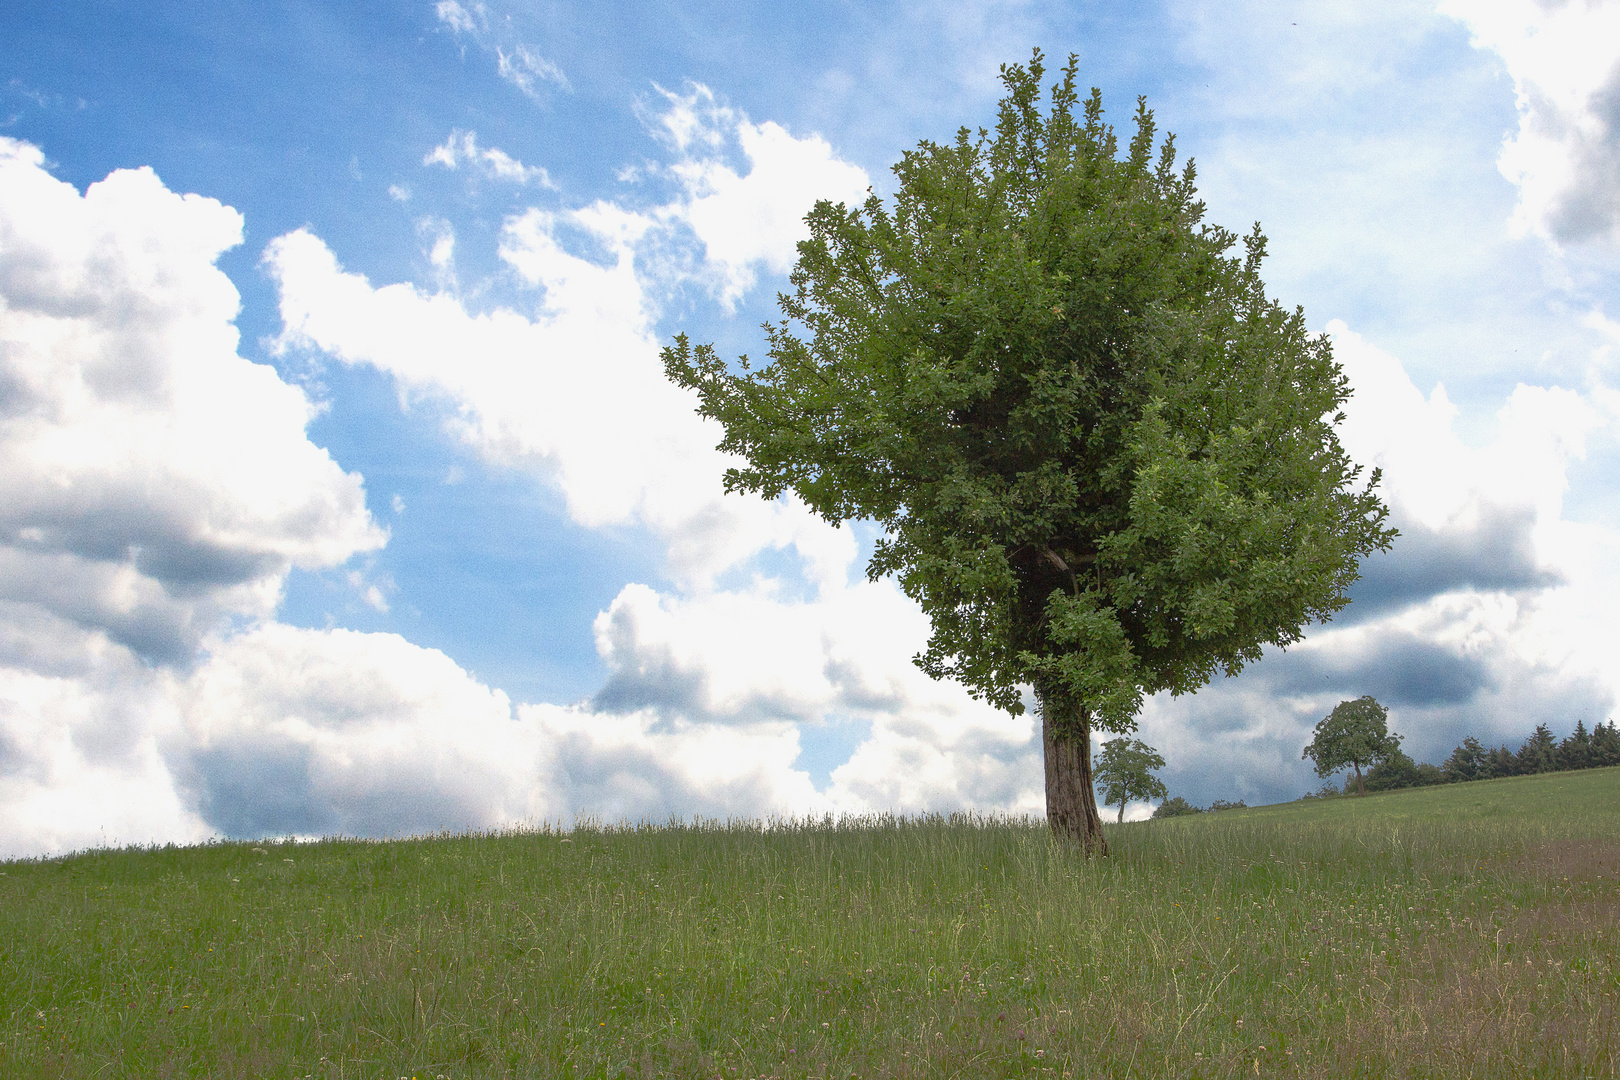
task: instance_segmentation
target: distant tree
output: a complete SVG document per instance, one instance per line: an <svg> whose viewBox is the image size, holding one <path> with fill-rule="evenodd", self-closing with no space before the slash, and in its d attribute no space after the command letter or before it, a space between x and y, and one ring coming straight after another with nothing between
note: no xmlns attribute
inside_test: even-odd
<svg viewBox="0 0 1620 1080"><path fill-rule="evenodd" d="M1165 762L1161 755L1139 740L1120 737L1106 742L1098 759L1095 774L1099 791L1104 793L1104 806L1118 801L1120 806L1118 822L1122 823L1126 802L1133 798L1140 799L1164 798L1167 793L1164 784L1153 775L1153 771L1164 767Z"/></svg>
<svg viewBox="0 0 1620 1080"><path fill-rule="evenodd" d="M1508 777L1519 774L1519 763L1517 757L1504 745L1491 751L1487 756L1485 764L1478 778L1489 779Z"/></svg>
<svg viewBox="0 0 1620 1080"><path fill-rule="evenodd" d="M1190 803L1183 797L1177 796L1167 798L1157 807L1153 815L1154 819L1166 818L1203 813L1202 809Z"/></svg>
<svg viewBox="0 0 1620 1080"><path fill-rule="evenodd" d="M1302 758L1313 759L1318 776L1328 777L1346 768L1354 768L1359 793L1366 794L1362 769L1382 761L1399 748L1400 737L1387 731L1387 709L1369 695L1357 699L1343 701L1326 717L1316 725L1313 741L1303 749Z"/></svg>
<svg viewBox="0 0 1620 1080"><path fill-rule="evenodd" d="M1365 786L1367 790L1377 791L1437 785L1447 782L1446 776L1439 767L1429 763L1417 763L1397 747L1384 759L1374 764L1366 775Z"/></svg>
<svg viewBox="0 0 1620 1080"><path fill-rule="evenodd" d="M1488 757L1489 753L1477 739L1468 735L1443 764L1441 769L1447 782L1464 782L1482 778L1488 768Z"/></svg>
<svg viewBox="0 0 1620 1080"><path fill-rule="evenodd" d="M1403 788L1417 786L1419 778L1418 767L1415 761L1397 747L1370 767L1365 778L1365 789L1375 791L1393 790Z"/></svg>
<svg viewBox="0 0 1620 1080"><path fill-rule="evenodd" d="M1234 802L1218 799L1213 802L1208 809L1211 812L1218 812L1235 809L1246 808L1246 802L1240 799Z"/></svg>
<svg viewBox="0 0 1620 1080"><path fill-rule="evenodd" d="M1601 723L1594 728L1591 748L1592 762L1595 767L1602 767L1620 765L1620 733L1612 719L1606 725Z"/></svg>
<svg viewBox="0 0 1620 1080"><path fill-rule="evenodd" d="M1516 772L1521 775L1534 774L1554 771L1558 768L1557 753L1557 744L1547 725L1544 723L1538 724L1531 736L1523 743L1516 757Z"/></svg>
<svg viewBox="0 0 1620 1080"><path fill-rule="evenodd" d="M1578 719L1573 733L1559 744L1556 757L1559 770L1578 770L1592 767L1592 752L1591 739L1583 721Z"/></svg>
<svg viewBox="0 0 1620 1080"><path fill-rule="evenodd" d="M1093 790L1091 732L1130 733L1145 694L1187 693L1300 640L1309 625L1344 609L1363 557L1392 543L1386 509L1336 436L1351 389L1325 335L1312 334L1302 313L1271 300L1260 274L1266 243L1258 228L1245 239L1205 222L1191 165L1181 170L1143 101L1125 142L1104 119L1099 91L1082 98L1074 56L1046 97L1041 53L1028 64L1002 66L1003 97L994 131L961 129L951 142L923 142L894 166L893 198L813 207L777 323L765 325L769 362L732 364L681 334L661 356L670 379L696 392L699 412L725 429L720 449L736 456L725 487L774 499L791 490L826 521L870 520L883 532L866 570L873 580L890 574L931 619L931 638L916 662L930 677L958 679L972 694L1017 714L1031 685L1041 716L1048 821L1054 833L1106 854Z"/></svg>

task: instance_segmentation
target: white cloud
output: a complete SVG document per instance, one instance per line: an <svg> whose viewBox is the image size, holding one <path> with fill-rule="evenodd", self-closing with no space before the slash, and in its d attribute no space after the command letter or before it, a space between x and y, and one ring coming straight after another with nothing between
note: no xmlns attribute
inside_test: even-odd
<svg viewBox="0 0 1620 1080"><path fill-rule="evenodd" d="M423 165L437 165L454 170L464 164L488 178L524 185L534 183L543 188L555 188L543 167L529 167L497 148L480 148L477 144L475 131L453 130L445 143L433 149L423 159Z"/></svg>
<svg viewBox="0 0 1620 1080"><path fill-rule="evenodd" d="M1314 724L1342 699L1370 692L1391 708L1391 722L1415 757L1437 762L1466 735L1517 746L1535 723L1546 721L1562 736L1579 717L1590 725L1610 714L1620 695L1613 657L1620 646L1610 607L1620 588L1620 529L1568 520L1562 505L1571 470L1593 439L1613 437L1613 418L1592 396L1556 387L1517 386L1497 412L1495 430L1473 445L1457 434L1458 413L1439 384L1423 395L1400 362L1336 321L1329 326L1337 356L1355 390L1340 435L1355 460L1384 469L1383 493L1403 534L1390 554L1371 557L1355 604L1285 654L1274 653L1236 679L1220 680L1194 696L1150 699L1142 718L1143 737L1166 754L1172 794L1268 801L1289 797L1319 784L1299 755ZM1208 762L1223 761L1225 774L1211 774Z"/></svg>
<svg viewBox="0 0 1620 1080"><path fill-rule="evenodd" d="M897 808L916 811L961 805L1030 808L1028 728L936 687L914 671L889 686L862 648L878 629L836 609L785 609L746 595L714 599L712 603L672 602L632 585L601 620L624 631L604 646L614 664L636 664L688 634L742 613L767 619L752 626L755 648L803 645L805 619L844 636L843 644L811 648L811 659L833 675L768 663L757 678L734 664L710 683L735 703L775 696L805 711L859 700L858 680L879 674L883 694L858 707L880 718L852 761L835 772L833 788L818 793L801 767L800 723L766 708L709 711L709 700L681 712L664 701L642 707L512 705L504 694L479 683L442 654L390 635L269 625L219 644L189 681L169 687L177 733L167 751L178 783L208 825L231 835L318 834L387 835L577 819L663 820L670 816L766 816ZM842 605L887 618L888 628L912 618L885 585L840 598ZM689 656L700 682L717 653ZM751 635L748 627L732 626L728 644Z"/></svg>
<svg viewBox="0 0 1620 1080"><path fill-rule="evenodd" d="M447 219L429 216L418 220L416 226L418 236L425 246L423 250L432 268L436 286L439 290L455 294L459 289L455 260L456 235L453 226Z"/></svg>
<svg viewBox="0 0 1620 1080"><path fill-rule="evenodd" d="M821 805L841 811L949 809L967 807L1023 812L1041 808L1041 775L1031 739L1032 717L1013 717L971 699L959 685L930 681L909 660L927 641L927 620L891 582L824 585L813 599L791 600L780 595L776 583L761 578L746 589L686 597L662 595L644 585L628 585L596 622L597 647L610 676L592 704L602 713L651 712L665 725L706 724L745 728L777 722L802 731L825 724L864 725L868 730L845 763L834 769Z"/></svg>
<svg viewBox="0 0 1620 1080"><path fill-rule="evenodd" d="M455 0L439 0L435 5L435 17L459 38L464 34L471 38L482 48L495 53L498 75L531 99L540 100L540 84L548 83L564 91L572 89L566 76L557 64L541 55L532 46L512 38L509 18L492 30L486 6L479 2L466 7Z"/></svg>
<svg viewBox="0 0 1620 1080"><path fill-rule="evenodd" d="M667 542L672 573L695 585L765 549L796 545L818 579L846 573L851 541L795 505L720 494L726 460L714 450L721 432L695 416L691 397L669 385L652 334L656 298L691 278L691 264L670 249L691 234L704 246L698 275L730 301L752 281L757 265L780 271L790 265L804 216L816 197L855 198L866 191L865 172L836 158L820 137L795 138L775 124L756 125L699 86L652 120L679 157L671 167L682 197L644 212L603 200L562 213L532 209L505 222L499 257L542 296L533 317L503 308L475 316L443 291L429 296L406 284L376 288L359 275L345 273L323 243L304 230L277 239L265 258L280 287L284 343L314 347L350 363L368 364L391 374L406 392L441 399L452 408L451 426L461 438L497 463L539 468L564 492L572 519L591 527L639 520ZM471 137L456 136L434 153L451 162L476 153ZM741 147L751 167L739 174L720 157L733 144Z"/></svg>
<svg viewBox="0 0 1620 1080"><path fill-rule="evenodd" d="M1476 520L1482 504L1535 507L1539 520L1555 520L1560 516L1570 462L1584 457L1587 438L1603 424L1604 416L1582 394L1565 389L1518 385L1498 413L1496 439L1481 448L1468 447L1453 429L1458 413L1438 383L1426 399L1412 383L1402 364L1336 321L1328 325L1337 356L1355 389L1341 436L1356 460L1385 469L1387 493L1407 515L1434 528L1463 517Z"/></svg>
<svg viewBox="0 0 1620 1080"><path fill-rule="evenodd" d="M270 614L288 568L332 566L385 540L366 512L360 476L343 472L304 432L316 410L300 390L236 353L238 293L213 261L241 239L241 217L212 199L170 193L150 170L119 170L81 194L46 173L38 149L0 138L0 413L0 600L39 610L91 634L104 634L155 661L182 661L221 617Z"/></svg>
<svg viewBox="0 0 1620 1080"><path fill-rule="evenodd" d="M272 624L216 644L208 660L176 694L185 742L173 753L181 779L209 824L230 835L307 834L394 835L453 827L492 827L546 816L538 784L540 746L532 727L515 722L507 696L478 683L440 652L412 645L396 635L335 630L305 630Z"/></svg>
<svg viewBox="0 0 1620 1080"><path fill-rule="evenodd" d="M96 845L200 841L212 833L178 790L162 749L177 721L163 691L164 679L126 651L102 642L99 656L85 649L81 634L64 634L56 640L72 674L55 674L17 665L19 659L41 660L40 647L49 640L50 629L18 620L29 615L0 604L0 634L29 634L33 657L23 658L12 648L0 666L0 858L57 854Z"/></svg>
<svg viewBox="0 0 1620 1080"><path fill-rule="evenodd" d="M849 530L831 528L792 503L721 494L720 430L694 415L692 398L666 381L652 335L656 298L696 275L734 300L760 265L777 272L790 265L805 213L816 197L857 198L865 194L866 174L836 158L820 138L795 139L776 124L754 125L698 87L654 120L678 158L669 169L680 195L645 212L604 200L571 211L530 210L506 222L498 255L541 298L533 315L502 309L475 315L454 298L404 285L377 286L343 269L321 241L304 230L273 241L265 260L280 289L285 342L388 372L406 394L444 402L453 432L497 464L535 469L564 493L571 518L588 528L639 521L666 546L676 592L629 584L597 621L597 647L610 676L586 707L523 706L517 711L559 738L550 806L610 816L648 812L743 814L964 807L1038 810L1040 775L1028 716L1013 719L975 702L959 686L928 681L909 661L927 638L926 621L892 584L848 583L856 546ZM812 595L795 599L778 579L760 574L743 588L716 588L716 575L764 550L790 546L801 556ZM819 794L797 762L807 736L832 727L861 734ZM701 245L697 267L673 253L694 235ZM724 155L740 150L745 168L733 168Z"/></svg>
<svg viewBox="0 0 1620 1080"><path fill-rule="evenodd" d="M753 287L758 267L784 275L796 260L796 244L809 235L803 218L819 198L854 205L865 200L870 182L863 168L842 160L819 134L798 138L773 121L756 125L739 111L719 103L707 87L694 83L683 96L659 89L668 108L649 117L650 124L680 156L668 167L683 187L684 198L662 209L661 216L692 230L702 244L708 265L718 276L718 295L728 308ZM726 158L734 145L748 165L746 172L738 172Z"/></svg>
<svg viewBox="0 0 1620 1080"><path fill-rule="evenodd" d="M406 284L375 288L360 275L345 273L325 245L304 230L279 238L268 249L265 260L280 288L285 343L311 346L349 363L370 365L391 375L406 393L447 403L451 431L492 461L538 470L564 493L571 518L589 528L639 521L667 542L671 572L690 584L705 581L763 549L796 545L821 574L843 575L853 542L796 505L721 494L721 477L727 462L715 449L720 431L694 414L692 399L665 379L651 332L649 305L635 270L633 243L647 228L647 220L604 203L563 216L531 211L506 225L500 257L543 291L543 305L533 318L502 309L475 317L447 293L425 294ZM607 248L613 262L601 265L564 251L556 233L566 225Z"/></svg>
<svg viewBox="0 0 1620 1080"><path fill-rule="evenodd" d="M484 4L474 2L470 10L454 0L439 0L435 5L436 17L458 35L462 33L473 34L487 26L487 14Z"/></svg>
<svg viewBox="0 0 1620 1080"><path fill-rule="evenodd" d="M213 200L170 192L150 170L120 170L81 193L47 173L39 149L0 138L0 823L0 850L36 854L94 843L197 839L208 830L173 784L165 749L178 721L170 687L179 683L203 642L235 621L269 617L290 567L332 567L386 539L367 514L360 477L344 473L304 432L316 410L300 390L237 354L237 292L213 262L241 239L241 216Z"/></svg>
<svg viewBox="0 0 1620 1080"><path fill-rule="evenodd" d="M1519 188L1520 198L1514 221L1517 227L1557 241L1620 240L1620 48L1620 4L1598 0L1547 2L1543 0L1441 0L1439 10L1469 26L1476 46L1499 53L1513 79L1518 98L1519 128L1505 143L1498 163L1504 176Z"/></svg>
<svg viewBox="0 0 1620 1080"><path fill-rule="evenodd" d="M510 53L498 45L495 49L500 76L515 86L528 97L539 99L536 81L549 83L565 91L571 90L570 84L561 69L554 63L539 55L527 45L519 43L512 46Z"/></svg>

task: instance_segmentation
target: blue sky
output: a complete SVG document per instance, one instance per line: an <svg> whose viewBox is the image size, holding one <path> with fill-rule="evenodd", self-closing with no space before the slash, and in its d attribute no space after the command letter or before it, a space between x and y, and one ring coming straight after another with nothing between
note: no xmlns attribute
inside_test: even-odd
<svg viewBox="0 0 1620 1080"><path fill-rule="evenodd" d="M891 583L863 581L869 527L829 528L793 505L721 496L714 432L659 375L656 348L681 329L730 353L756 352L810 201L888 192L890 164L917 141L992 122L999 63L1073 53L1117 120L1143 95L1198 168L1211 219L1241 232L1258 219L1272 238L1267 283L1334 343L1356 390L1343 438L1360 461L1381 467L1403 541L1369 565L1357 605L1295 649L1193 696L1149 701L1141 733L1165 753L1170 790L1198 801L1289 799L1317 784L1298 756L1313 723L1341 698L1375 693L1417 757L1442 757L1464 734L1514 743L1541 720L1560 733L1614 711L1620 456L1614 351L1620 343L1620 3L1533 3L671 5L14 3L0 19L0 742L0 853L43 854L98 843L339 832L371 835L597 817L1040 808L1040 768L1029 718L998 714L909 666L927 627Z"/></svg>

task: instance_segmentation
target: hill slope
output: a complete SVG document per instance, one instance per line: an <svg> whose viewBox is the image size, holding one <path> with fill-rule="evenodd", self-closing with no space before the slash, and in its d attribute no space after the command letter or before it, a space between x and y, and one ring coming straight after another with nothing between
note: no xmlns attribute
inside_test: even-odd
<svg viewBox="0 0 1620 1080"><path fill-rule="evenodd" d="M1620 829L1620 769L1233 811L1112 829L1116 857L1089 862L1056 846L1037 824L970 819L680 827L435 838L388 843L218 844L189 849L93 852L63 860L0 865L0 1077L513 1077L1334 1076L1615 1076L1620 1059Z"/></svg>

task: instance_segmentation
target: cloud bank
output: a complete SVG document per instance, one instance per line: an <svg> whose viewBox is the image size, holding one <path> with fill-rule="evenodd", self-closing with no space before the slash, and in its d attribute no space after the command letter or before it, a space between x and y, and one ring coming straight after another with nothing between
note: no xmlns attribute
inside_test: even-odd
<svg viewBox="0 0 1620 1080"><path fill-rule="evenodd" d="M616 199L524 209L500 224L496 257L519 301L476 309L456 289L450 224L425 218L438 283L373 283L309 228L279 236L262 253L284 324L277 344L386 376L413 413L491 465L555 491L571 523L589 530L641 529L665 554L660 582L625 582L593 626L606 680L585 702L516 703L444 654L394 635L284 626L275 614L290 569L341 566L388 541L366 508L364 484L307 437L318 406L273 371L238 354L236 291L214 262L242 239L242 217L212 199L170 192L150 170L119 171L82 193L50 176L36 147L0 140L0 855L52 853L98 843L301 834L387 835L593 816L643 818L970 808L1040 812L1041 771L1032 718L1001 715L912 667L927 622L893 585L861 578L857 529L828 526L795 503L722 495L719 434L664 377L657 357L665 306L697 294L727 311L790 264L813 198L861 199L869 179L822 138L751 120L700 85L652 96L643 117L662 156L639 165ZM1468 734L1507 738L1543 716L1562 728L1613 708L1616 637L1602 599L1615 595L1615 530L1569 520L1562 505L1570 470L1616 417L1602 392L1519 385L1502 404L1493 431L1466 442L1443 386L1421 393L1400 362L1338 322L1327 327L1356 392L1342 434L1356 459L1381 469L1403 541L1367 564L1354 608L1295 649L1192 697L1152 699L1142 717L1143 737L1166 753L1171 791L1201 800L1291 798L1315 783L1298 755L1312 724L1341 698L1376 693L1419 757ZM545 174L457 131L423 163L544 186ZM480 9L441 2L438 17L458 34L486 33Z"/></svg>
<svg viewBox="0 0 1620 1080"><path fill-rule="evenodd" d="M1620 39L1620 5L1602 2L1546 2L1542 0L1494 0L1488 3L1443 0L1438 9L1469 27L1476 45L1499 53L1516 87L1519 129L1505 141L1499 163L1502 173L1521 192L1514 225L1557 242L1620 241L1620 58L1613 44Z"/></svg>

